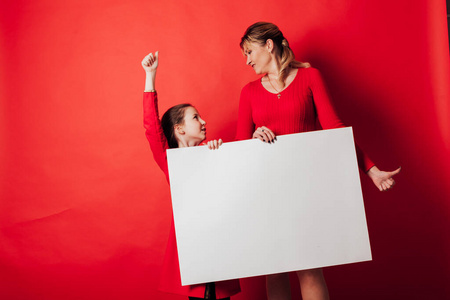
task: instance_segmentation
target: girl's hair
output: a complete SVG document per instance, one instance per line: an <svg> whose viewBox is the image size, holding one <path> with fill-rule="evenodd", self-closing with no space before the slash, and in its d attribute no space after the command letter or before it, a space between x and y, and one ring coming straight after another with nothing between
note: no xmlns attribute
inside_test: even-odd
<svg viewBox="0 0 450 300"><path fill-rule="evenodd" d="M294 54L290 47L288 42L276 25L268 22L258 22L248 27L241 39L240 46L242 50L245 44L255 42L262 46L265 45L267 40L271 39L276 46L274 49L275 53L279 59L281 67L279 73L278 80L280 84L285 85L285 80L287 76L287 67L298 68L306 68L310 67L310 63L303 63L295 60Z"/></svg>
<svg viewBox="0 0 450 300"><path fill-rule="evenodd" d="M193 107L191 104L185 103L183 104L179 104L172 107L167 110L164 114L161 119L161 125L163 129L164 134L168 142L169 148L178 148L178 142L176 139L174 131L174 126L178 124L182 125L184 122L185 111L187 107Z"/></svg>

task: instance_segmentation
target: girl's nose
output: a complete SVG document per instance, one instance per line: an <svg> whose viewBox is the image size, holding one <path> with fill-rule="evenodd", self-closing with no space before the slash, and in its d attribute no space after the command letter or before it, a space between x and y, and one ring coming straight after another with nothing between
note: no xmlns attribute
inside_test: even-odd
<svg viewBox="0 0 450 300"><path fill-rule="evenodd" d="M200 121L203 126L206 125L206 121L200 118Z"/></svg>

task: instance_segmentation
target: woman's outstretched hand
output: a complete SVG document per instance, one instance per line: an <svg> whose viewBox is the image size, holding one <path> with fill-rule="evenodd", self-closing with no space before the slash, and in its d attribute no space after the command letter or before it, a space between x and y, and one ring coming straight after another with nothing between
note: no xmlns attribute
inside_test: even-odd
<svg viewBox="0 0 450 300"><path fill-rule="evenodd" d="M390 189L395 185L395 180L392 178L396 175L401 171L401 167L393 171L389 172L379 170L376 166L373 166L367 173L367 174L372 180L377 188L381 191L386 191Z"/></svg>
<svg viewBox="0 0 450 300"><path fill-rule="evenodd" d="M154 53L150 53L146 56L144 58L142 61L142 65L146 73L147 72L155 72L158 67L159 59L158 60L159 55L159 51L156 51L154 55L152 54Z"/></svg>
<svg viewBox="0 0 450 300"><path fill-rule="evenodd" d="M207 145L210 150L212 150L219 149L220 145L222 145L223 142L222 139L218 139L220 140L212 140L207 142Z"/></svg>
<svg viewBox="0 0 450 300"><path fill-rule="evenodd" d="M273 131L268 128L264 126L260 127L258 127L253 134L252 138L255 138L259 139L264 142L272 143L276 140L276 136L273 132Z"/></svg>

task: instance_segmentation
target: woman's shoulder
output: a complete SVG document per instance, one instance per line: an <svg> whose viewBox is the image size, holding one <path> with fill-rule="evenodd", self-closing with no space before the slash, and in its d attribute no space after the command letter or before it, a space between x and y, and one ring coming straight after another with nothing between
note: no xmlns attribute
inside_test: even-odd
<svg viewBox="0 0 450 300"><path fill-rule="evenodd" d="M253 81L248 82L242 89L243 94L244 93L247 92L251 92L256 90L261 87L261 81L262 77L259 78Z"/></svg>
<svg viewBox="0 0 450 300"><path fill-rule="evenodd" d="M306 67L298 68L298 72L300 73L309 74L318 74L320 73L318 69L314 67L310 66L308 67Z"/></svg>
<svg viewBox="0 0 450 300"><path fill-rule="evenodd" d="M298 71L299 78L305 80L310 84L319 80L320 82L321 78L321 74L320 72L317 68L311 67L307 67L309 68L299 68Z"/></svg>
<svg viewBox="0 0 450 300"><path fill-rule="evenodd" d="M255 80L249 82L243 87L245 88L254 87L260 85L261 81L264 76L262 77L261 77Z"/></svg>

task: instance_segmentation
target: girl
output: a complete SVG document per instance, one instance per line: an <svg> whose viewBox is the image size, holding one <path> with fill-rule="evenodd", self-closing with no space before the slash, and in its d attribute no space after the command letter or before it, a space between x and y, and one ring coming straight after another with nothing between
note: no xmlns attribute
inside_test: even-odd
<svg viewBox="0 0 450 300"><path fill-rule="evenodd" d="M196 146L202 144L206 137L206 123L201 117L197 110L191 104L179 104L169 109L163 116L160 121L159 117L157 99L157 94L155 88L156 73L159 62L159 54L157 51L154 56L151 52L142 61L142 66L146 73L144 96L144 126L146 130L146 136L149 142L155 160L166 176L169 182L166 150L169 148L176 148ZM161 276L160 289L163 291L187 296L191 299L227 299L240 291L239 280L234 280L224 281L215 283L201 284L190 286L182 286L181 282L175 235L173 217ZM222 144L222 140L208 141L207 146L211 149L216 149Z"/></svg>
<svg viewBox="0 0 450 300"><path fill-rule="evenodd" d="M275 141L276 135L296 133L324 129L337 128L345 126L337 116L332 105L323 81L317 69L311 68L309 64L296 61L287 41L276 25L264 22L259 22L249 26L241 40L240 46L246 57L246 63L258 74L263 75L260 79L249 83L242 89L239 110L236 140L255 138L271 143ZM297 271L298 278L300 283L303 300L316 299L329 299L327 287L321 269ZM395 183L393 176L400 172L400 168L392 172L380 171L357 145L357 152L359 167L369 176L380 191L385 191L393 187ZM271 275L266 277L268 299L291 299L288 273Z"/></svg>

